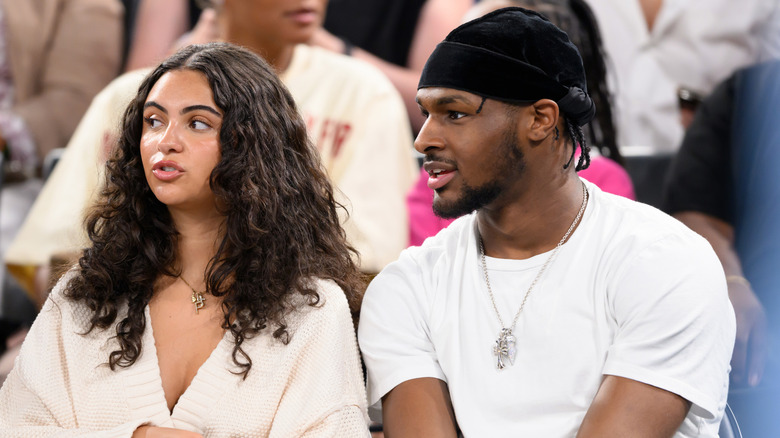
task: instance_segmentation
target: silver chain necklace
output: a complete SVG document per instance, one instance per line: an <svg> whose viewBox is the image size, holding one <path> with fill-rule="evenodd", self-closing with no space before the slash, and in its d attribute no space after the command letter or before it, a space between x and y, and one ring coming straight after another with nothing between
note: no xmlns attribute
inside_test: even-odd
<svg viewBox="0 0 780 438"><path fill-rule="evenodd" d="M492 303L493 308L502 328L493 348L493 353L497 358L497 367L499 370L505 368L504 358L509 360L510 364L514 364L516 353L516 339L512 333L530 294L536 284L580 220L586 207L589 194L583 182L582 184L582 205L577 215L567 231L552 252L543 265L530 285L512 322L511 326L507 328L503 321L497 307L490 283L487 267L483 241L481 235L479 237L479 246L481 262L488 293Z"/></svg>

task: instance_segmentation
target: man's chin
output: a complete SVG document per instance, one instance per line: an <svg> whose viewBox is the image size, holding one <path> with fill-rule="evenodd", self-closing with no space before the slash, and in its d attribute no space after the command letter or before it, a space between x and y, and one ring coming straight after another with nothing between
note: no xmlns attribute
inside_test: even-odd
<svg viewBox="0 0 780 438"><path fill-rule="evenodd" d="M466 207L457 203L436 202L434 199L433 207L433 211L436 216L443 219L455 219L459 217L472 212L473 210Z"/></svg>

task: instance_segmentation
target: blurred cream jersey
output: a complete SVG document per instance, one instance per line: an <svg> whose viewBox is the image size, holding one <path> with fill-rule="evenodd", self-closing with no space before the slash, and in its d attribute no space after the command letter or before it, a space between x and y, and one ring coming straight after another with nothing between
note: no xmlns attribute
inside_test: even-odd
<svg viewBox="0 0 780 438"><path fill-rule="evenodd" d="M346 206L349 216L343 215L342 222L350 242L359 251L361 269L366 272L377 272L396 258L408 241L408 223L405 196L418 174L412 146L413 138L404 106L395 88L379 70L363 62L317 48L298 45L288 69L280 76L296 101L309 129L310 136L320 152L323 164L336 189L337 200ZM95 201L104 177L103 163L120 130L121 118L143 79L151 70L140 70L125 74L116 79L95 98L38 198L22 229L4 257L8 267L27 288L31 291L35 267L48 263L52 255L77 251L87 244L83 223L85 209Z"/></svg>

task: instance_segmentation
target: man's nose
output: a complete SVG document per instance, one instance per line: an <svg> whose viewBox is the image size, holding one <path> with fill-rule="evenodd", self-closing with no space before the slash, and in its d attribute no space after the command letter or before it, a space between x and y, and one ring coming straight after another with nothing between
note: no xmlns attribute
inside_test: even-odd
<svg viewBox="0 0 780 438"><path fill-rule="evenodd" d="M424 154L434 149L440 149L444 147L445 143L440 127L429 117L422 126L414 143L414 147L419 153Z"/></svg>

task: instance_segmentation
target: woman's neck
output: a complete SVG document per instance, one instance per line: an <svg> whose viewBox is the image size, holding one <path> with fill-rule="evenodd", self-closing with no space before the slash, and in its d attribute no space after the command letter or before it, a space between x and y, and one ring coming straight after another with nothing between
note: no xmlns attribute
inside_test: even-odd
<svg viewBox="0 0 780 438"><path fill-rule="evenodd" d="M224 232L224 216L216 214L205 216L196 216L180 213L170 212L178 232L177 263L181 276L194 287L199 288L205 283L205 273L209 263L214 257Z"/></svg>

